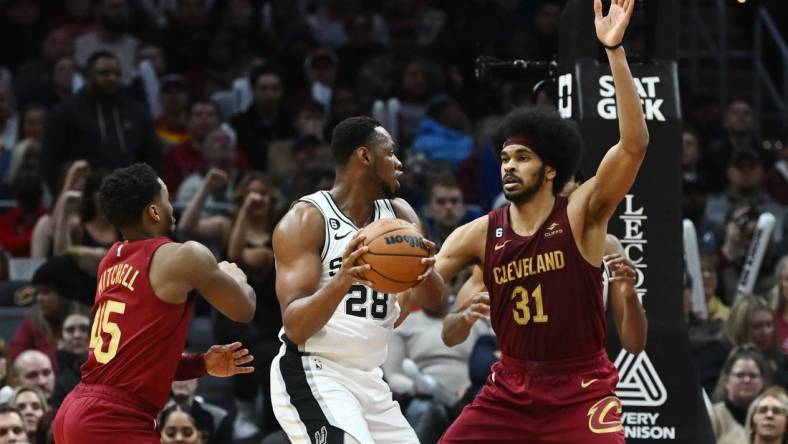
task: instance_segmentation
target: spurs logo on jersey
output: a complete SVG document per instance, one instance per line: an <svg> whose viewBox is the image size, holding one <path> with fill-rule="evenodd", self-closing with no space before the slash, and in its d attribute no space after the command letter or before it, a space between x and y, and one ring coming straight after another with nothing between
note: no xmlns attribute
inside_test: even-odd
<svg viewBox="0 0 788 444"><path fill-rule="evenodd" d="M362 285L353 285L324 327L298 348L301 352L325 356L337 362L365 369L371 369L380 366L386 358L387 344L394 324L399 315L400 309L395 296L379 292ZM299 199L314 205L321 213L324 220L325 239L321 253L323 269L319 285L321 287L336 274L341 267L343 253L359 228L343 213L327 191L320 191ZM374 202L373 220L396 217L390 201L383 199Z"/></svg>

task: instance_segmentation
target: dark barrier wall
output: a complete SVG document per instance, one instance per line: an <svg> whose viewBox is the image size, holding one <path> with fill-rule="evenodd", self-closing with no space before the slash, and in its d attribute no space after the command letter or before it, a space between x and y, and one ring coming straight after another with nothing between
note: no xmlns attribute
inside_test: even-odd
<svg viewBox="0 0 788 444"><path fill-rule="evenodd" d="M639 2L624 44L641 98L650 133L650 146L635 185L610 222L609 231L619 237L629 258L636 264L638 272L638 293L642 298L649 322L648 341L646 351L634 357L622 350L611 323L608 353L619 369L620 377L617 393L622 401L625 432L628 444L667 441L691 444L712 444L714 440L690 352L682 306L682 243L680 159L681 149L681 117L675 56L678 19L676 0ZM559 108L563 117L574 119L580 126L587 147L582 171L586 177L593 175L607 149L617 142L619 134L615 102L615 91L606 58L595 38L593 0L570 0L562 16L559 67Z"/></svg>

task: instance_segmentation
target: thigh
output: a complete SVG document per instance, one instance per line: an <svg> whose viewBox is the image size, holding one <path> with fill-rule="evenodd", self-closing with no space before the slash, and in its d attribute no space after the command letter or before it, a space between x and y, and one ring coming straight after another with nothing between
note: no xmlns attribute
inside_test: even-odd
<svg viewBox="0 0 788 444"><path fill-rule="evenodd" d="M418 443L419 441L413 429L404 416L398 403L392 400L384 406L378 406L378 408L367 410L363 412L364 418L374 443L389 444L400 443L404 444L409 443Z"/></svg>
<svg viewBox="0 0 788 444"><path fill-rule="evenodd" d="M575 405L563 406L553 414L551 419L542 421L540 442L546 444L567 444L581 442L585 444L625 444L623 426L621 420L621 404L616 396L611 395L600 398L581 402Z"/></svg>
<svg viewBox="0 0 788 444"><path fill-rule="evenodd" d="M317 366L309 356L290 356L286 353L274 359L271 368L271 400L275 416L293 443L332 443L343 444L346 432L359 442L365 444L374 442L369 432L359 402L351 392L342 382L342 377L327 367Z"/></svg>
<svg viewBox="0 0 788 444"><path fill-rule="evenodd" d="M146 444L160 443L160 439L155 430L155 422L153 418L128 406L103 399L102 398L84 397L67 397L57 414L53 427L54 436L56 444L109 444L118 442L118 433L122 430L124 441Z"/></svg>

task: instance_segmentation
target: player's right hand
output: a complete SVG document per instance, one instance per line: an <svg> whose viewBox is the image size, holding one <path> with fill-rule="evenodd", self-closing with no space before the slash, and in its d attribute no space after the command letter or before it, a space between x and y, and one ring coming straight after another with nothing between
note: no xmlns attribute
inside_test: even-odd
<svg viewBox="0 0 788 444"><path fill-rule="evenodd" d="M364 272L371 269L370 264L357 265L357 260L363 255L369 251L369 247L363 244L366 237L362 234L356 234L345 250L342 256L342 263L341 267L337 273L336 277L349 285L359 283L363 285L371 287L371 283L364 277Z"/></svg>
<svg viewBox="0 0 788 444"><path fill-rule="evenodd" d="M240 284L244 284L247 283L247 277L245 273L234 263L225 261L221 261L218 265L220 269L229 275Z"/></svg>
<svg viewBox="0 0 788 444"><path fill-rule="evenodd" d="M480 292L475 295L471 301L471 304L462 312L463 319L469 324L474 324L478 319L486 320L490 320L490 300L488 292Z"/></svg>

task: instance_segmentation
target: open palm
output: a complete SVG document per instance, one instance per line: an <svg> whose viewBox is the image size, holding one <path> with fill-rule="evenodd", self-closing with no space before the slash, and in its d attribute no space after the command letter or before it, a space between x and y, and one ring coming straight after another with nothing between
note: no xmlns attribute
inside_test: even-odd
<svg viewBox="0 0 788 444"><path fill-rule="evenodd" d="M621 43L633 12L636 0L613 0L607 15L603 17L603 13L601 0L594 0L595 22L596 33L599 40L603 45L612 47Z"/></svg>
<svg viewBox="0 0 788 444"><path fill-rule="evenodd" d="M237 374L250 373L254 371L254 367L250 366L244 366L253 360L253 356L249 354L248 349L242 347L240 341L225 345L212 345L205 355L205 361L207 373L213 376L220 377L229 377Z"/></svg>

